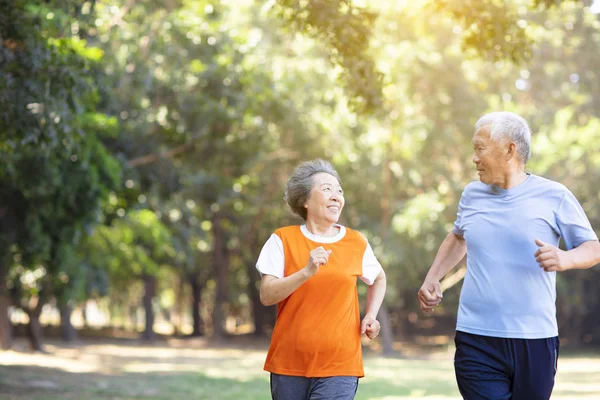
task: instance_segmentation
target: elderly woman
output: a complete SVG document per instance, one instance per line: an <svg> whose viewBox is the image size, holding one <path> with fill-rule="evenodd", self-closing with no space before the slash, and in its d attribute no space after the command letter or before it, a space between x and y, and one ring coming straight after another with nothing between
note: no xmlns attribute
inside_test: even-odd
<svg viewBox="0 0 600 400"><path fill-rule="evenodd" d="M379 335L380 325L376 317L384 297L386 286L386 277L366 238L359 233L337 223L345 203L344 196L338 173L328 162L318 159L301 164L293 173L287 184L285 197L292 211L304 219L306 224L277 229L264 245L257 262L257 268L262 275L260 291L261 300L264 305L278 304L278 315L264 369L271 372L271 392L273 400L354 399L359 378L364 376L361 348L361 333L372 339ZM357 277L369 285L365 315L361 324L357 288Z"/></svg>

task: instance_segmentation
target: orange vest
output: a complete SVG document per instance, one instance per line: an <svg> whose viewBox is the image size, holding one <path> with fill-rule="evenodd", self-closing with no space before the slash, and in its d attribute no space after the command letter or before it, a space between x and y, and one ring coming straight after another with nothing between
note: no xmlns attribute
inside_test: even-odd
<svg viewBox="0 0 600 400"><path fill-rule="evenodd" d="M307 266L310 251L320 246L331 251L328 263L287 298L278 304L278 313L264 369L275 374L310 377L351 376L363 377L360 325L360 313L356 283L358 277L362 276L362 260L368 241L359 233L347 228L345 236L336 243L320 243L312 241L303 235L298 225L277 229L274 233L282 239L285 261L284 276L288 276Z"/></svg>

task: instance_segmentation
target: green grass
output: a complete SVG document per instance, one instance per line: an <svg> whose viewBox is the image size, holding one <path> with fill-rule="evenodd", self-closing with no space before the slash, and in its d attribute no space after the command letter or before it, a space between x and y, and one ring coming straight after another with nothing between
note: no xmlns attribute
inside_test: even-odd
<svg viewBox="0 0 600 400"><path fill-rule="evenodd" d="M20 350L0 353L0 399L25 400L81 399L88 400L113 399L168 399L255 400L270 399L269 393L268 374L262 370L265 352L262 348L208 348L203 341L148 346L133 342L112 342L88 342L68 347L57 342L48 346L49 354L33 354ZM460 399L455 383L452 365L452 348L447 351L433 354L423 354L413 359L385 358L365 356L366 377L360 381L357 400L391 400L418 399L439 400ZM600 399L600 354L561 356L553 400L572 400Z"/></svg>

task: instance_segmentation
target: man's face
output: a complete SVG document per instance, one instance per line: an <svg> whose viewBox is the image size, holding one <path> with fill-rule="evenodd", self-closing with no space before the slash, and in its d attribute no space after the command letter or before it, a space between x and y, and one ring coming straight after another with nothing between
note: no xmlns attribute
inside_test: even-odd
<svg viewBox="0 0 600 400"><path fill-rule="evenodd" d="M507 143L501 140L499 141L491 141L489 127L483 127L475 132L472 142L474 149L474 154L472 160L475 164L479 175L480 182L490 185L503 183L505 174L509 167L507 155Z"/></svg>

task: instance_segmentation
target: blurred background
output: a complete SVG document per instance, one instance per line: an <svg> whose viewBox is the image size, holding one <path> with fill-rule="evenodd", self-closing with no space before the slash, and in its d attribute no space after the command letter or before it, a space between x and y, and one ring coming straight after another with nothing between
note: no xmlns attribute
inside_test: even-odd
<svg viewBox="0 0 600 400"><path fill-rule="evenodd" d="M452 371L452 340L464 263L443 280L444 302L432 317L419 313L416 294L439 246L454 221L463 186L477 178L471 159L474 122L485 112L505 110L520 114L531 124L533 145L528 171L566 184L580 201L594 227L600 228L600 1L552 0L271 0L126 0L120 1L0 0L0 345L0 392L8 398L161 398L268 399L268 374L260 370L277 310L260 304L255 263L265 239L278 227L303 222L292 215L283 199L283 188L295 165L318 156L331 161L340 173L347 199L341 223L365 233L386 271L389 285L381 313L382 337L365 345L368 375L357 399L458 398ZM600 390L600 269L558 274L558 319L566 370L558 379L557 398L598 398ZM359 282L362 300L367 287ZM77 383L67 383L77 373Z"/></svg>

